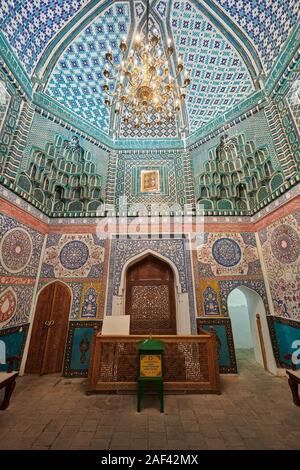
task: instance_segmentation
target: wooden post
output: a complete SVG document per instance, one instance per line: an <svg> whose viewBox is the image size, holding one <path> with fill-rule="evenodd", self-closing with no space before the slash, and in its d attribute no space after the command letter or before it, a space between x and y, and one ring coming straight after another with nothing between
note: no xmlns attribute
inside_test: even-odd
<svg viewBox="0 0 300 470"><path fill-rule="evenodd" d="M267 372L268 370L268 368L266 354L263 336L260 315L258 312L256 315L256 320L258 331L260 344L262 355L264 368Z"/></svg>

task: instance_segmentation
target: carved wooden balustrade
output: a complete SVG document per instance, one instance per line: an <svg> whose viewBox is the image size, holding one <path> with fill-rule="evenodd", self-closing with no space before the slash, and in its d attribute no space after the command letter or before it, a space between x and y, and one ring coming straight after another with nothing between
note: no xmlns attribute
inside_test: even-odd
<svg viewBox="0 0 300 470"><path fill-rule="evenodd" d="M220 393L220 383L216 339L215 334L202 331L200 335L182 336L157 336L153 338L161 340L166 344L163 357L163 365L164 387L165 391L182 391L202 393ZM94 337L91 361L89 371L87 393L124 390L135 390L138 371L138 362L137 343L148 337L144 335L116 336L103 335L96 331Z"/></svg>

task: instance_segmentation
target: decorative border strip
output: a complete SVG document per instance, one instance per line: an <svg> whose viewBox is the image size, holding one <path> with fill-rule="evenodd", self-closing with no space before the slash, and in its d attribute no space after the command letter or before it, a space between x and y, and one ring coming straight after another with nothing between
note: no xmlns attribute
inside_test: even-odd
<svg viewBox="0 0 300 470"><path fill-rule="evenodd" d="M107 216L104 214L96 217L96 214L92 213L78 216L78 215L72 212L67 215L64 213L59 217L55 214L51 217L47 214L43 212L25 199L25 193L19 194L14 189L14 184L9 180L0 176L0 197L14 205L27 211L34 216L40 219L51 226L78 225L96 225L101 218ZM300 194L300 183L291 188L286 190L286 192L282 194L274 201L258 210L253 216L239 214L241 215L219 214L205 213L205 224L245 224L256 223L262 218L273 213L285 204L291 201ZM110 199L107 200L107 204L113 204L111 195L109 195ZM128 216L128 223L134 220L134 216Z"/></svg>
<svg viewBox="0 0 300 470"><path fill-rule="evenodd" d="M201 325L224 325L226 330L227 343L228 351L229 351L230 365L228 366L219 366L220 373L238 373L236 359L234 344L230 318L218 317L220 318L213 318L203 317L201 318L197 318L197 329L201 327Z"/></svg>

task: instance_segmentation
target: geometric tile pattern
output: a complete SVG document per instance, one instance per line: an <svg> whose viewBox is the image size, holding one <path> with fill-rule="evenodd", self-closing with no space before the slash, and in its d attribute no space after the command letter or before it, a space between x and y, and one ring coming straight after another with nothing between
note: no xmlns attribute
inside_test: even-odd
<svg viewBox="0 0 300 470"><path fill-rule="evenodd" d="M48 238L47 245L44 256L44 262L42 268L42 277L50 277L61 278L96 277L102 273L104 256L103 241L97 239L96 235L88 234L83 234L73 235L65 234L57 236L51 234Z"/></svg>
<svg viewBox="0 0 300 470"><path fill-rule="evenodd" d="M194 131L209 121L223 113L251 93L254 89L251 78L246 66L237 52L231 44L201 12L188 1L180 2L172 2L171 25L178 56L182 56L183 63L190 72L191 84L187 91L187 105L189 114L190 132Z"/></svg>
<svg viewBox="0 0 300 470"><path fill-rule="evenodd" d="M278 261L283 264L287 264L294 263L298 258L300 254L300 239L298 234L296 230L292 227L286 224L282 224L273 231L271 238L271 245L273 254Z"/></svg>
<svg viewBox="0 0 300 470"><path fill-rule="evenodd" d="M299 274L300 270L300 252L299 229L300 222L299 211L280 219L259 233L261 245L272 297L275 315L289 319L300 320L300 278Z"/></svg>
<svg viewBox="0 0 300 470"><path fill-rule="evenodd" d="M31 73L43 51L49 42L60 29L89 1L87 0L4 0L0 0L0 29L8 42L29 74Z"/></svg>
<svg viewBox="0 0 300 470"><path fill-rule="evenodd" d="M256 47L261 58L263 64L267 71L273 66L292 28L298 20L300 11L300 4L299 0L260 0L256 1L242 0L215 0L223 9L244 31L249 36Z"/></svg>
<svg viewBox="0 0 300 470"><path fill-rule="evenodd" d="M142 17L145 11L145 6L141 1L137 1L134 3L135 9L135 21L138 22Z"/></svg>
<svg viewBox="0 0 300 470"><path fill-rule="evenodd" d="M174 239L176 240L169 239L161 240L163 239L143 240L130 240L116 240L113 242L116 250L115 254L113 275L114 277L113 287L114 295L118 295L118 291L121 280L121 275L124 264L133 257L149 249L161 254L172 261L177 266L182 292L187 292L186 265L185 260L184 239Z"/></svg>
<svg viewBox="0 0 300 470"><path fill-rule="evenodd" d="M169 19L168 4L165 0L156 0L153 7L157 20L164 24L170 22L176 46L176 55L182 55L184 62L191 73L191 85L187 91L187 106L191 133L216 117L221 115L251 93L254 89L250 75L239 53L226 38L197 7L197 2L185 1L175 1L170 3L171 14ZM135 20L135 26L145 14L145 3L138 1L132 2L132 10L129 1L114 2L96 17L71 43L63 53L53 70L45 92L64 106L100 129L107 134L109 129L109 110L104 106L102 94L104 53L110 45L117 64L120 59L118 45L122 36L126 37ZM32 74L41 56L51 41L87 4L89 0L0 0L0 30L29 74ZM266 71L270 71L299 17L300 5L298 0L259 0L253 3L246 0L216 0L215 2L245 33L256 47ZM176 136L178 132L176 123L171 124L166 122L161 126L151 126L150 130L145 127L121 129L121 133L125 137L167 138ZM133 10L135 18L130 18Z"/></svg>
<svg viewBox="0 0 300 470"><path fill-rule="evenodd" d="M16 273L22 271L26 267L30 260L32 253L33 248L31 239L29 235L24 229L20 228L15 228L5 233L1 241L0 247L0 255L2 263L8 271L12 273Z"/></svg>
<svg viewBox="0 0 300 470"><path fill-rule="evenodd" d="M274 164L266 140L261 147L257 148L257 133L253 140L246 140L247 133L238 135L230 135L224 134L220 139L220 143L215 146L213 142L205 147L206 153L202 151L207 160L202 168L198 166L200 173L196 178L196 197L199 202L204 204L206 210L230 211L235 210L243 213L256 209L261 200L277 190L283 181L283 177ZM270 131L267 131L271 138Z"/></svg>
<svg viewBox="0 0 300 470"><path fill-rule="evenodd" d="M37 273L44 236L40 233L21 224L14 219L0 214L0 264L1 276L11 276L12 274L16 277L24 277L35 278Z"/></svg>
<svg viewBox="0 0 300 470"><path fill-rule="evenodd" d="M170 206L177 204L184 205L186 201L186 192L183 163L181 155L173 152L162 154L154 152L138 155L138 160L131 155L123 154L119 155L117 166L117 174L115 190L115 200L118 205L120 196L126 196L128 205L143 204L150 210L152 204L166 204ZM160 191L156 193L141 193L140 188L140 174L142 169L149 170L158 170L162 178Z"/></svg>
<svg viewBox="0 0 300 470"><path fill-rule="evenodd" d="M212 247L212 254L217 263L225 267L231 267L236 265L240 262L241 258L241 250L239 244L233 240L229 238L224 238L224 237L215 241Z"/></svg>
<svg viewBox="0 0 300 470"><path fill-rule="evenodd" d="M121 54L119 48L120 38L127 37L130 25L130 12L128 3L114 2L114 4L101 13L71 42L58 61L52 73L46 89L46 93L82 118L98 127L104 132L108 132L109 120L109 109L104 105L102 87L105 80L103 74L105 62L105 54L110 46L116 64L120 63Z"/></svg>
<svg viewBox="0 0 300 470"><path fill-rule="evenodd" d="M159 15L163 18L166 18L167 10L167 1L162 1L162 0L155 4L155 9Z"/></svg>
<svg viewBox="0 0 300 470"><path fill-rule="evenodd" d="M119 138L131 138L135 139L144 138L144 139L151 138L174 138L178 137L178 132L177 121L176 119L168 121L166 117L162 115L162 120L161 124L157 125L156 120L157 116L154 114L150 114L149 116L151 124L151 127L147 127L143 121L137 129L133 126L134 117L131 109L125 105L124 106L120 120L119 131ZM128 124L124 124L123 117L127 113L130 121Z"/></svg>
<svg viewBox="0 0 300 470"><path fill-rule="evenodd" d="M240 233L207 233L204 238L204 243L197 248L197 253L199 264L199 272L201 277L255 275L261 275L260 265L258 259L257 249L249 241L244 239Z"/></svg>

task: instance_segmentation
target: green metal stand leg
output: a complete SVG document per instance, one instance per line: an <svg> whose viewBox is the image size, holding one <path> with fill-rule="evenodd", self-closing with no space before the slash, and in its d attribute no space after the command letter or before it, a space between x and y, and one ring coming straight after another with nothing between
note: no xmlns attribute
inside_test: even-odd
<svg viewBox="0 0 300 470"><path fill-rule="evenodd" d="M163 413L164 411L164 400L163 385L163 381L157 381L156 384L159 396L160 402L160 412Z"/></svg>
<svg viewBox="0 0 300 470"><path fill-rule="evenodd" d="M137 402L137 412L140 412L141 410L141 403L144 393L144 389L145 385L144 381L138 381L138 385Z"/></svg>

